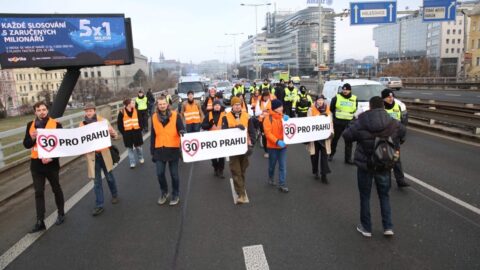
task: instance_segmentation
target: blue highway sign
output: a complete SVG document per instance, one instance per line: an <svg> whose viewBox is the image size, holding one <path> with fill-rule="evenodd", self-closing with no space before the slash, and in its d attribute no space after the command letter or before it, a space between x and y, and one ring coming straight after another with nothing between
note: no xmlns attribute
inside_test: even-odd
<svg viewBox="0 0 480 270"><path fill-rule="evenodd" d="M396 1L390 1L386 2L362 2L350 3L350 11L351 25L376 24L396 23L397 11L397 5Z"/></svg>
<svg viewBox="0 0 480 270"><path fill-rule="evenodd" d="M456 0L423 0L423 22L442 21L456 21Z"/></svg>

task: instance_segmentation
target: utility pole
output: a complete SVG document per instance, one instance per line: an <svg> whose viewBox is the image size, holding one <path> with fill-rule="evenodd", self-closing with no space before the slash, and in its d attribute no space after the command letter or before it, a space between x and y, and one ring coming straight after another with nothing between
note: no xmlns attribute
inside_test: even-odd
<svg viewBox="0 0 480 270"><path fill-rule="evenodd" d="M323 90L323 86L324 84L320 67L324 65L323 52L323 30L322 32L323 24L323 9L321 4L321 0L318 1L319 17L319 26L318 24L319 30L319 40L317 50L317 64L318 72L319 86L318 93L320 94Z"/></svg>

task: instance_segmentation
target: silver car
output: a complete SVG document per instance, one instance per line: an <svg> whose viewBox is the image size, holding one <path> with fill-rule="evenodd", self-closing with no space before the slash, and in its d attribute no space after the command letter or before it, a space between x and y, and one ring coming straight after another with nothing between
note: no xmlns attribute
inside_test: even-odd
<svg viewBox="0 0 480 270"><path fill-rule="evenodd" d="M402 80L398 77L380 77L379 82L388 88L393 89L399 90L404 87L403 86Z"/></svg>

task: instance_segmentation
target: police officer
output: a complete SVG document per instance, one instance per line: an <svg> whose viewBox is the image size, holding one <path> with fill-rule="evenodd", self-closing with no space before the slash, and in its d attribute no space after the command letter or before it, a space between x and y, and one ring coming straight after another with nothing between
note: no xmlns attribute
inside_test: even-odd
<svg viewBox="0 0 480 270"><path fill-rule="evenodd" d="M249 91L252 96L257 89L257 87L256 82L252 82L254 83L249 87Z"/></svg>
<svg viewBox="0 0 480 270"><path fill-rule="evenodd" d="M284 112L285 114L291 116L289 117L294 117L294 110L292 110L293 102L298 94L298 89L295 87L294 86L293 81L289 81L288 84L288 85L284 90L285 94L284 101Z"/></svg>
<svg viewBox="0 0 480 270"><path fill-rule="evenodd" d="M64 196L59 181L59 171L60 167L58 158L39 158L37 147L37 128L53 129L62 128L62 125L48 115L48 105L43 101L38 101L33 107L35 114L35 119L27 124L25 136L23 142L24 148L31 149L31 155L30 170L32 175L35 194L35 200L37 220L34 226L30 232L33 233L47 229L44 222L45 214L45 195L44 197L45 183L47 178L55 196L55 200L58 211L58 215L55 224L59 225L63 223L65 219L64 204Z"/></svg>
<svg viewBox="0 0 480 270"><path fill-rule="evenodd" d="M139 123L141 128L144 132L148 132L148 98L144 95L144 91L140 90L136 99L135 100L135 106L138 112L139 119Z"/></svg>
<svg viewBox="0 0 480 270"><path fill-rule="evenodd" d="M236 95L239 94L239 93L243 95L244 95L244 89L241 84L240 82L237 82L233 88L232 91L232 97L238 96Z"/></svg>
<svg viewBox="0 0 480 270"><path fill-rule="evenodd" d="M259 86L260 92L269 91L267 92L272 93L272 88L270 84L269 85L269 80L266 78L265 77L263 84L262 84Z"/></svg>
<svg viewBox="0 0 480 270"><path fill-rule="evenodd" d="M358 107L358 101L356 96L352 94L352 89L350 84L345 83L342 88L342 92L336 95L332 100L330 105L330 109L332 113L333 117L334 129L334 137L332 143L332 148L331 153L329 157L329 161L332 161L334 156L336 152L337 144L343 132L354 118L354 115ZM349 164L354 164L352 158L352 147L353 143L350 141L345 143L345 162Z"/></svg>
<svg viewBox="0 0 480 270"><path fill-rule="evenodd" d="M283 79L280 79L279 84L278 82L273 90L272 88L272 93L276 98L277 99L281 101L284 108L285 100L285 84ZM284 112L285 114L285 111Z"/></svg>
<svg viewBox="0 0 480 270"><path fill-rule="evenodd" d="M384 89L381 94L383 99L386 112L394 119L398 121L402 122L402 115L401 108L398 103L395 102L394 95L393 91L389 89ZM405 180L400 158L399 158L394 167L393 170L398 187L406 187L410 186ZM404 124L406 123L401 123Z"/></svg>
<svg viewBox="0 0 480 270"><path fill-rule="evenodd" d="M305 86L301 85L303 86L300 86L300 94L296 95L293 101L292 107L292 111L296 111L297 117L306 117L307 115L308 110L311 106L313 103L311 96L307 94L307 90Z"/></svg>

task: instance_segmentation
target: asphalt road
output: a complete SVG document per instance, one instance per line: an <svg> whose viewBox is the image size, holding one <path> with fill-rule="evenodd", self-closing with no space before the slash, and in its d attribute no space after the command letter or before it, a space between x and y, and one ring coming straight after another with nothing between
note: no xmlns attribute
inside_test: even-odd
<svg viewBox="0 0 480 270"><path fill-rule="evenodd" d="M399 91L395 91L395 95L401 98L403 97L412 99L417 98L424 100L446 101L460 103L467 103L480 104L480 91L473 91L451 90L433 90L411 89L403 89Z"/></svg>
<svg viewBox="0 0 480 270"><path fill-rule="evenodd" d="M157 205L159 190L153 165L148 158L144 165L133 170L129 169L126 160L115 169L121 200L117 206L106 202L106 211L99 217L91 217L90 212L94 204L94 195L91 190L68 214L66 224L52 228L9 265L9 269L246 269L242 247L262 244L270 269L480 269L480 251L477 246L480 235L480 216L414 183L410 188L400 190L392 186L391 198L395 236L390 239L383 237L377 196L372 190L372 206L373 238L365 239L354 229L359 220L359 198L356 182L356 167L343 164L341 149L331 165L330 185L325 185L313 179L309 160L303 145L289 146L287 180L291 193L283 194L266 184L267 162L259 148L251 158L247 174L247 190L250 201L248 205L234 205L228 179L215 179L209 161L180 165L181 187L181 205L174 207ZM478 163L480 148L410 131L408 138L402 149L402 159L407 173L470 204L479 206L480 170ZM33 199L27 195L19 202L8 205L8 210L0 211L0 249L2 253L25 234L32 224L33 210ZM84 164L80 161L62 176L62 183L69 194L85 183ZM47 188L49 211L53 213L51 193Z"/></svg>

